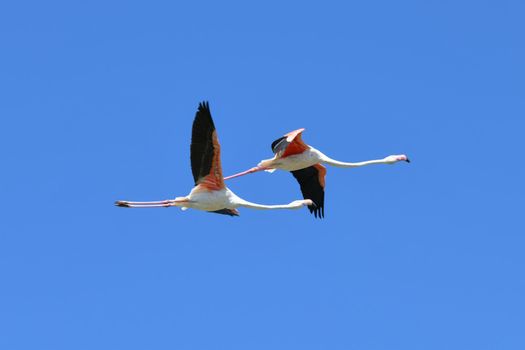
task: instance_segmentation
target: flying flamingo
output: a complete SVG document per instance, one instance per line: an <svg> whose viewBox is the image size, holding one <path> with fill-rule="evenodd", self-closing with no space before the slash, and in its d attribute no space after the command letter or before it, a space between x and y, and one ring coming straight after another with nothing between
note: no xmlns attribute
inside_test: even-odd
<svg viewBox="0 0 525 350"><path fill-rule="evenodd" d="M302 194L304 198L313 199L314 205L308 207L311 213L320 218L324 217L324 195L326 168L321 164L327 164L338 167L348 168L359 167L374 164L393 164L399 161L403 161L410 162L406 155L391 155L381 159L365 161L353 163L338 161L330 158L319 151L303 142L301 135L305 129L303 128L291 132L276 140L271 145L274 157L270 159L262 160L257 166L243 172L223 178L226 180L264 170L270 172L280 169L290 171L299 183Z"/></svg>
<svg viewBox="0 0 525 350"><path fill-rule="evenodd" d="M297 200L285 205L265 205L252 203L240 198L225 186L222 174L220 155L220 146L208 103L203 101L199 106L193 124L190 154L192 171L195 182L195 186L187 196L162 201L142 202L116 201L115 205L122 207L141 208L166 207L176 206L184 210L191 208L232 216L240 215L236 208L243 207L257 209L298 209L304 206L313 206L314 204L311 199Z"/></svg>

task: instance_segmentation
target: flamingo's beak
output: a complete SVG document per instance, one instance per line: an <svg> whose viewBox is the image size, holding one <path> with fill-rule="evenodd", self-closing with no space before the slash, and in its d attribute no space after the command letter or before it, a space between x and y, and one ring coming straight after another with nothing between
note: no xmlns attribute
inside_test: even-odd
<svg viewBox="0 0 525 350"><path fill-rule="evenodd" d="M408 157L407 157L405 161L408 163L410 163L410 161Z"/></svg>

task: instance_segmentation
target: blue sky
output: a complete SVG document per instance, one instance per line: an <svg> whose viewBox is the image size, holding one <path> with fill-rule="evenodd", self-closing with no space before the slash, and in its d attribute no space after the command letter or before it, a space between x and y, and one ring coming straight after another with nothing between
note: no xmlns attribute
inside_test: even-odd
<svg viewBox="0 0 525 350"><path fill-rule="evenodd" d="M0 5L0 147L2 151L0 245L0 348L5 349L521 349L525 348L523 181L525 62L523 3L516 1L402 1L353 2L113 2L11 2ZM188 194L193 184L189 163L189 143L193 114L200 100L209 100L222 146L223 170L230 175L271 156L269 143L286 132L305 127L304 140L333 158L357 162L397 153L408 153L413 163L355 169L328 168L325 220L316 220L306 210L265 212L242 210L239 218L173 209L127 210L112 206L115 199L154 200ZM229 188L248 200L264 203L288 203L301 195L290 173L258 174L230 181Z"/></svg>

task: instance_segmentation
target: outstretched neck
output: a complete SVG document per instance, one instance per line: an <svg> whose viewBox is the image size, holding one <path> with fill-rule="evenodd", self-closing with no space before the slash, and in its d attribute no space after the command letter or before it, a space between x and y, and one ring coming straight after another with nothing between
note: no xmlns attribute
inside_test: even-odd
<svg viewBox="0 0 525 350"><path fill-rule="evenodd" d="M243 202L243 207L255 209L265 210L282 209L288 209L291 207L287 205L266 205L249 202L245 202L244 204Z"/></svg>
<svg viewBox="0 0 525 350"><path fill-rule="evenodd" d="M290 203L289 204L277 205L266 205L255 203L250 202L243 200L241 200L239 204L243 207L255 209L265 210L284 209L298 209L307 204L306 201L302 200L298 200Z"/></svg>
<svg viewBox="0 0 525 350"><path fill-rule="evenodd" d="M375 164L386 164L390 163L387 160L383 159L378 159L359 162L344 162L335 160L323 154L321 154L321 162L327 164L337 167L347 168L351 168L365 166Z"/></svg>

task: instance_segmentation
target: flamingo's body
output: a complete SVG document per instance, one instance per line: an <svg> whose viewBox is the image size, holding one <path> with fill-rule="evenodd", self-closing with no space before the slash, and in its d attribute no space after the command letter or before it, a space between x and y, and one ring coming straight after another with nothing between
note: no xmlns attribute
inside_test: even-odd
<svg viewBox="0 0 525 350"><path fill-rule="evenodd" d="M245 171L225 178L225 180L264 170L270 172L272 172L278 169L290 171L299 183L304 198L312 199L314 204L308 208L316 217L324 218L324 193L326 169L322 164L327 164L338 167L357 167L374 164L393 164L399 161L409 162L407 155L393 155L380 159L354 163L342 162L330 158L318 150L304 143L301 137L301 135L305 129L298 129L287 134L273 142L271 146L274 156L274 158L263 160L257 166Z"/></svg>
<svg viewBox="0 0 525 350"><path fill-rule="evenodd" d="M195 182L195 186L187 196L173 199L153 202L139 202L117 201L116 206L140 208L153 207L166 207L175 206L180 207L184 210L190 208L238 217L239 213L235 208L242 207L257 209L298 209L304 206L310 206L314 205L310 199L298 200L282 205L263 205L249 202L237 196L225 186L222 171L220 156L220 146L208 103L204 102L199 104L198 110L195 117L192 130L191 152L191 163L192 171Z"/></svg>

